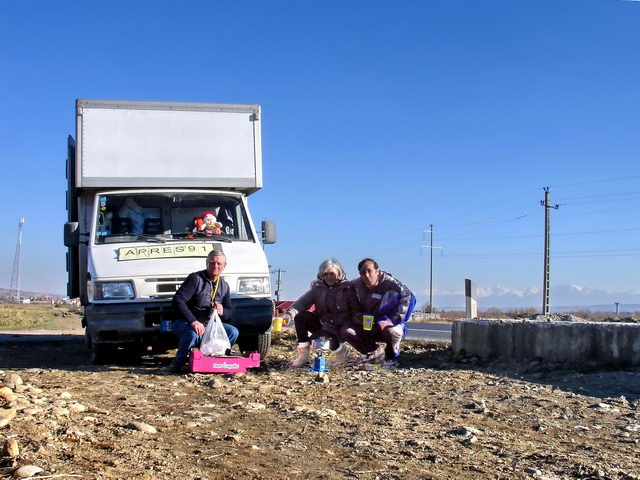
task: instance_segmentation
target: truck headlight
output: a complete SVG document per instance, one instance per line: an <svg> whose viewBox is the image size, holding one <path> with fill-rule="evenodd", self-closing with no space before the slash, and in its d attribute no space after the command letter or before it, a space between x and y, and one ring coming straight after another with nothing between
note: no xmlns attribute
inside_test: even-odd
<svg viewBox="0 0 640 480"><path fill-rule="evenodd" d="M95 285L95 299L97 300L134 299L134 292L132 282L97 282Z"/></svg>
<svg viewBox="0 0 640 480"><path fill-rule="evenodd" d="M270 294L270 288L269 281L268 277L247 277L245 278L239 278L236 292L239 294L249 295L254 294Z"/></svg>

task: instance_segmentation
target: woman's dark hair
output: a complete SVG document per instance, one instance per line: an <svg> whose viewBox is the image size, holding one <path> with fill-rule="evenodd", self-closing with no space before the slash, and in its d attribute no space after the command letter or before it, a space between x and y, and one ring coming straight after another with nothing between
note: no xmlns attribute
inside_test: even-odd
<svg viewBox="0 0 640 480"><path fill-rule="evenodd" d="M359 262L357 268L359 273L362 273L362 270L364 266L367 262L372 262L374 266L375 269L379 269L379 266L377 262L371 258L365 258Z"/></svg>

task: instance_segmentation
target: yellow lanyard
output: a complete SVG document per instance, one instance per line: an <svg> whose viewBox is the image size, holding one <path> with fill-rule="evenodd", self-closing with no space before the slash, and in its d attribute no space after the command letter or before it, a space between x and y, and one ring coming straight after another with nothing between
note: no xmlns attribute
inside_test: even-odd
<svg viewBox="0 0 640 480"><path fill-rule="evenodd" d="M218 277L215 285L215 289L213 288L213 284L210 279L211 289L212 287L212 290L211 301L212 307L215 302L215 298L217 291L219 285L220 277Z"/></svg>

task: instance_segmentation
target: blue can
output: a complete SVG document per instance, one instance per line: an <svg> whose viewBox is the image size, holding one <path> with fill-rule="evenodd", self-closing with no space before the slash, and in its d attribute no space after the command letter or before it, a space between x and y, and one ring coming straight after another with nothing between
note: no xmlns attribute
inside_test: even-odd
<svg viewBox="0 0 640 480"><path fill-rule="evenodd" d="M173 322L169 320L162 320L160 324L160 330L163 332L171 332L173 331L172 326Z"/></svg>
<svg viewBox="0 0 640 480"><path fill-rule="evenodd" d="M328 367L326 363L326 359L322 356L320 356L315 358L313 368L310 369L310 371L315 372L326 372L328 371Z"/></svg>

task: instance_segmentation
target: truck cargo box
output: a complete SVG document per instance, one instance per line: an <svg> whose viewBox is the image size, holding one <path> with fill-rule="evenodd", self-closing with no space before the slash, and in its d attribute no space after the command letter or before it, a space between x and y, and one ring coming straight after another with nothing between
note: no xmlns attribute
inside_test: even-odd
<svg viewBox="0 0 640 480"><path fill-rule="evenodd" d="M76 100L77 125L77 144L75 170L75 189L138 188L151 187L231 189L249 194L262 187L260 107L256 105L97 100Z"/></svg>

